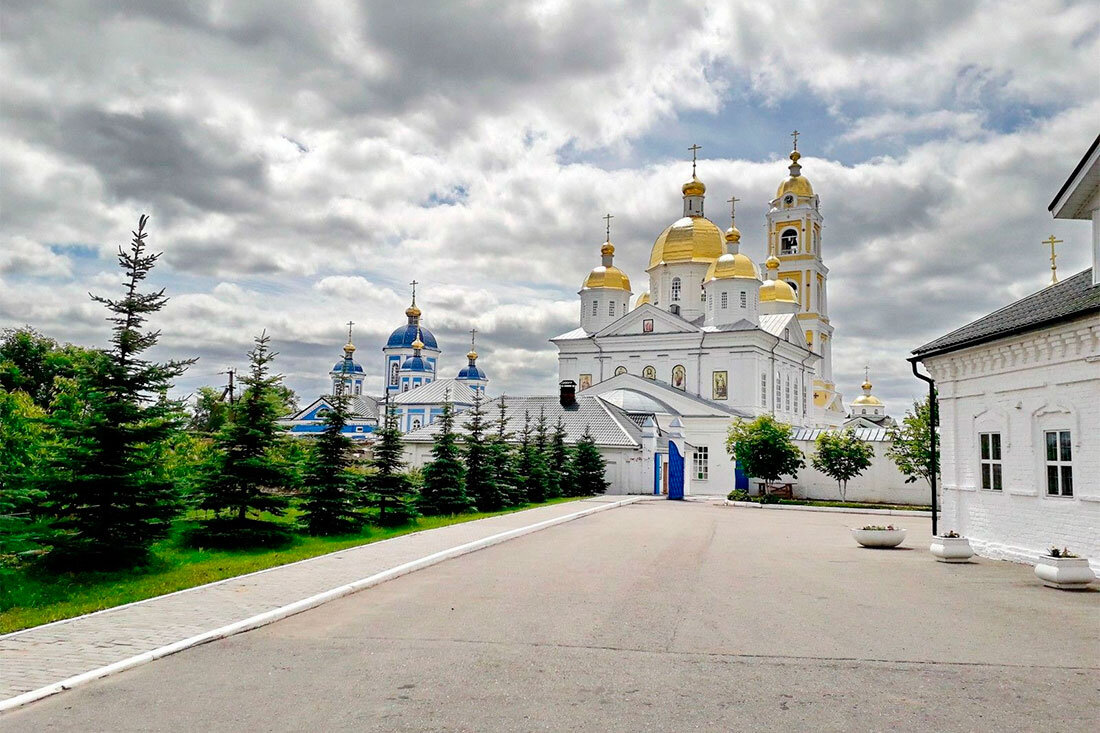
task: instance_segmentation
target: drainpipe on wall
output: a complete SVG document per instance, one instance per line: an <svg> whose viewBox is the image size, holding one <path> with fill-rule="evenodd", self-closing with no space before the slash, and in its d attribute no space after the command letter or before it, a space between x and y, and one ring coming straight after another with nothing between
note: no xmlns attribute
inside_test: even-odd
<svg viewBox="0 0 1100 733"><path fill-rule="evenodd" d="M809 348L809 354L803 359L801 361L802 370L800 374L800 380L802 381L803 395L812 399L812 390L807 388L805 381L806 360L815 356L815 353ZM803 409L802 414L804 421L805 421L809 411L805 398L802 402Z"/></svg>
<svg viewBox="0 0 1100 733"><path fill-rule="evenodd" d="M777 340L770 351L770 383L768 389L768 398L772 404L770 412L773 418L775 415L775 409L774 384L777 378L775 367L775 351L781 341L780 337L772 335Z"/></svg>
<svg viewBox="0 0 1100 733"><path fill-rule="evenodd" d="M937 536L938 501L937 496L937 462L936 430L938 423L938 408L935 391L935 382L931 377L920 374L917 369L918 356L908 359L911 364L913 374L919 379L928 383L929 387L930 454L932 469L930 476L932 508L932 535Z"/></svg>

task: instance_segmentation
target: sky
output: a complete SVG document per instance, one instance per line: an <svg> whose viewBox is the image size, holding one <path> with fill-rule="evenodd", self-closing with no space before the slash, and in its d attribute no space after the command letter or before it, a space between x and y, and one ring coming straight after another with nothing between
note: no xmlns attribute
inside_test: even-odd
<svg viewBox="0 0 1100 733"><path fill-rule="evenodd" d="M1100 3L1059 1L785 2L336 2L53 2L5 0L0 19L0 328L28 324L61 341L102 347L110 333L104 311L88 294L117 295L121 287L115 256L142 214L149 214L149 247L164 254L147 282L165 288L171 302L151 322L162 334L156 358L200 357L175 388L183 396L244 366L251 340L266 328L288 383L304 397L324 392L352 320L358 358L371 376L367 392L381 392L383 341L403 320L413 278L424 319L442 346L441 377L463 367L472 327L492 394L539 394L556 390L556 351L547 339L576 327L582 278L597 264L608 211L617 261L641 293L653 240L681 214L680 184L691 175L689 145L700 144L699 176L708 186L707 215L725 228L727 198L736 194L742 251L763 261L766 205L786 173L793 129L799 130L803 170L820 196L836 380L847 401L858 395L865 364L891 415L925 392L904 359L919 345L1045 286L1050 277L1047 235L1059 237L1058 270L1064 277L1089 267L1089 224L1052 220L1046 207L1100 128Z"/></svg>

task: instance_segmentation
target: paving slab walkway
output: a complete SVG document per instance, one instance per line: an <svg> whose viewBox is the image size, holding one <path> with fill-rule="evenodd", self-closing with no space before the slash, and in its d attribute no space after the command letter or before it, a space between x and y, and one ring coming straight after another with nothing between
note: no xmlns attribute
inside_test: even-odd
<svg viewBox="0 0 1100 733"><path fill-rule="evenodd" d="M273 614L289 605L338 589L354 592L346 586L394 569L407 572L421 567L415 562L436 555L426 565L446 559L450 550L485 541L513 531L516 537L526 529L639 500L643 497L604 496L542 507L405 535L82 616L0 636L0 710L23 695L25 703L36 696L29 694L108 666L119 664L131 659L264 614ZM476 544L463 551L481 549ZM237 630L259 626L258 622Z"/></svg>

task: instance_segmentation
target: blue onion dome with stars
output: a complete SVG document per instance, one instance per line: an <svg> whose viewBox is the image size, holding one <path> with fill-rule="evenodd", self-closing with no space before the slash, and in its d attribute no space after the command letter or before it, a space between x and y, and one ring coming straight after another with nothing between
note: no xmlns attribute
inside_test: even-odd
<svg viewBox="0 0 1100 733"><path fill-rule="evenodd" d="M330 373L333 386L333 395L345 394L358 395L362 394L365 374L361 365L353 359L356 348L352 342L352 328L353 322L348 322L348 337L347 342L343 348L343 358L335 363Z"/></svg>
<svg viewBox="0 0 1100 733"><path fill-rule="evenodd" d="M488 378L484 370L480 368L477 364L478 355L476 351L475 344L476 329L471 329L471 346L470 350L467 354L468 364L459 371L456 380L464 383L478 391L483 391L487 384Z"/></svg>
<svg viewBox="0 0 1100 733"><path fill-rule="evenodd" d="M405 359L401 367L401 372L426 372L430 373L434 370L421 355L421 351L425 345L419 332L414 335L414 339L410 346L414 349L414 354Z"/></svg>
<svg viewBox="0 0 1100 733"><path fill-rule="evenodd" d="M419 339L422 343L421 348L438 349L438 344L433 332L419 325L421 311L415 304L415 299L413 303L405 312L408 319L406 324L394 330L389 337L385 347L404 348L414 347L414 342Z"/></svg>

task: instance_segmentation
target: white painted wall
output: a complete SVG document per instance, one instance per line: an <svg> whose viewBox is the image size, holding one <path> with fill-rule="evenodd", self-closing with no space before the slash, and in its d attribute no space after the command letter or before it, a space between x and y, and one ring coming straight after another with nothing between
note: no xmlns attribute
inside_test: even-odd
<svg viewBox="0 0 1100 733"><path fill-rule="evenodd" d="M906 484L905 477L885 454L890 442L870 442L875 454L870 467L861 475L847 482L846 501L922 505L929 505L931 501L930 487L924 480ZM815 449L813 441L794 441L806 457L806 468L800 471L795 482L794 494L798 497L822 500L840 500L839 488L836 481L813 468L809 459Z"/></svg>
<svg viewBox="0 0 1100 733"><path fill-rule="evenodd" d="M986 556L1033 563L1036 555L1055 544L1091 558L1093 567L1100 570L1100 318L1092 316L928 359L924 362L938 386L942 436L943 516L940 526L968 536L978 552ZM1046 496L1044 430L1070 430L1072 434L1074 493L1073 498ZM982 432L1001 432L1004 488L1001 493L980 489L978 434Z"/></svg>

